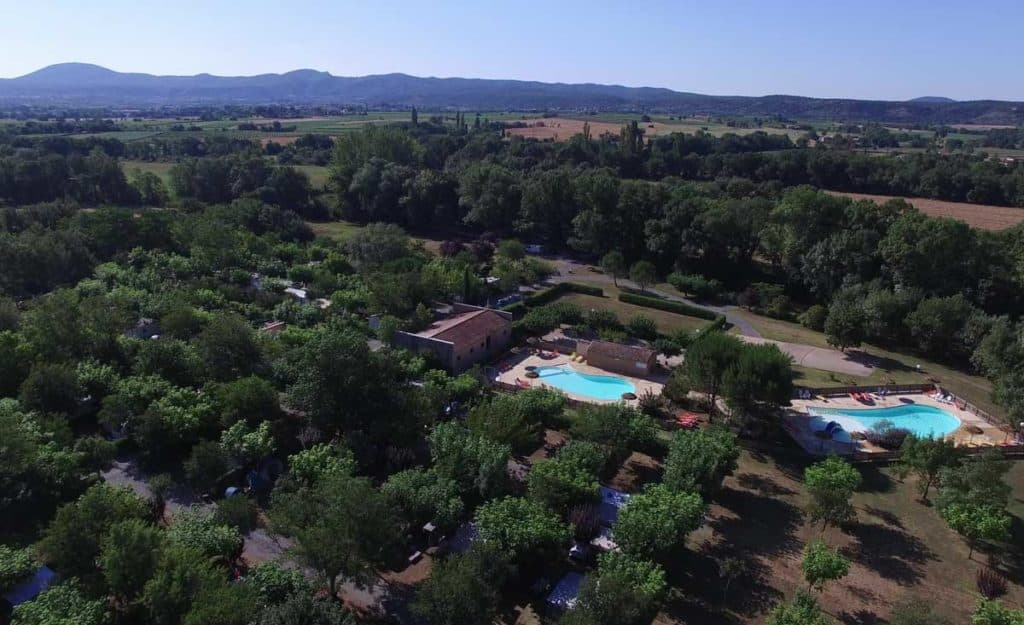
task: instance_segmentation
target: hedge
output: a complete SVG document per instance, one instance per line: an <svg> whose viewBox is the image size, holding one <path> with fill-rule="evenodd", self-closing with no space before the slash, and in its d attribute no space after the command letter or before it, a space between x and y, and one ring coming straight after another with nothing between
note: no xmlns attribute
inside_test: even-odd
<svg viewBox="0 0 1024 625"><path fill-rule="evenodd" d="M528 312L527 308L544 305L553 301L565 293L572 292L600 297L604 297L604 291L599 287L590 286L571 282L563 282L526 296L521 300L505 306L502 309L513 314L514 318L519 319Z"/></svg>
<svg viewBox="0 0 1024 625"><path fill-rule="evenodd" d="M715 320L719 315L713 311L699 307L680 302L652 297L623 292L619 294L619 301L631 304L709 320Z"/></svg>

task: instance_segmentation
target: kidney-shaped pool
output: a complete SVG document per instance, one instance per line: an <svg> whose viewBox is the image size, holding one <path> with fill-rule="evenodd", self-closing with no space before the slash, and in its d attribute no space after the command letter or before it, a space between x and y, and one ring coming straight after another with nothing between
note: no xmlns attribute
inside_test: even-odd
<svg viewBox="0 0 1024 625"><path fill-rule="evenodd" d="M616 401L621 399L624 393L636 393L635 386L622 378L611 376L586 374L578 372L568 366L548 367L541 366L536 369L539 378L543 383L573 394L589 398L606 401Z"/></svg>

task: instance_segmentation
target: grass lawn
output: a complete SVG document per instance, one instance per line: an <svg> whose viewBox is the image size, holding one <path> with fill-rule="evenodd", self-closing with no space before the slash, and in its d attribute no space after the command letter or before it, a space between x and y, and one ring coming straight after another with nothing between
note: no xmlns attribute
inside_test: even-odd
<svg viewBox="0 0 1024 625"><path fill-rule="evenodd" d="M642 315L650 318L656 323L661 334L671 334L679 330L692 331L706 326L709 322L702 319L635 305L622 302L616 299L617 293L612 288L604 288L609 295L600 297L576 293L570 293L559 297L556 301L573 303L585 311L592 309L608 310L616 314L620 322L624 324L634 317Z"/></svg>
<svg viewBox="0 0 1024 625"><path fill-rule="evenodd" d="M990 381L982 377L916 356L889 351L876 346L866 344L860 348L880 362L869 377L854 377L801 367L795 367L798 376L797 384L812 386L845 385L847 380L860 384L872 386L885 384L892 378L897 384L926 383L933 377L967 400L997 417L1005 417L1005 411L991 400L992 385ZM829 348L824 334L797 324L761 316L745 311L736 310L730 312L745 319L759 331L765 338ZM920 372L916 368L918 364L922 366Z"/></svg>
<svg viewBox="0 0 1024 625"><path fill-rule="evenodd" d="M330 238L339 241L343 241L353 234L364 227L359 224L342 221L332 221L330 222L306 222L313 232L316 237Z"/></svg>
<svg viewBox="0 0 1024 625"><path fill-rule="evenodd" d="M327 166L307 165L295 165L294 168L305 173L309 178L312 186L316 191L324 190L328 181L329 174Z"/></svg>
<svg viewBox="0 0 1024 625"><path fill-rule="evenodd" d="M663 613L654 622L659 624L706 623L761 624L773 604L792 597L797 589L806 587L799 566L805 544L819 538L838 548L852 561L848 577L827 587L820 597L821 606L843 624L879 623L889 616L893 604L907 596L923 597L955 623L966 623L978 600L974 579L976 571L986 565L988 554L978 553L969 561L967 544L944 525L934 508L918 502L913 478L900 484L886 468L860 466L865 482L854 498L858 521L844 530L807 525L802 512L807 500L801 481L806 461L800 456L770 456L744 450L737 469L710 505L707 523L689 538L689 550L667 566L673 591ZM1022 537L1024 505L1019 502L1024 492L1024 463L1016 462L1007 478L1013 487L1014 529L1018 545ZM726 596L717 573L717 562L725 557L739 558L745 573L732 584ZM1004 571L1010 582L1005 603L1019 606L1024 599L1020 568ZM1006 563L1020 561L1018 553L1002 554Z"/></svg>
<svg viewBox="0 0 1024 625"><path fill-rule="evenodd" d="M174 164L169 162L157 162L139 161L125 160L121 162L123 171L127 174L136 169L139 169L143 171L153 173L160 177L164 184L169 186L170 182L170 171Z"/></svg>

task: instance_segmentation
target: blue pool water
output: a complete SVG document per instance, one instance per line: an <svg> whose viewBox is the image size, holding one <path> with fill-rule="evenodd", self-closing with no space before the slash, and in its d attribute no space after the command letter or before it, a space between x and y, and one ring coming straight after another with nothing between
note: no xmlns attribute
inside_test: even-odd
<svg viewBox="0 0 1024 625"><path fill-rule="evenodd" d="M813 408L808 412L820 423L812 423L812 429L823 429L828 421L836 421L848 432L868 430L882 420L890 421L896 428L904 428L920 437L930 436L943 437L955 431L961 424L960 419L948 412L931 406L909 404L892 407L867 409L822 408Z"/></svg>
<svg viewBox="0 0 1024 625"><path fill-rule="evenodd" d="M593 375L580 373L567 366L559 367L539 367L535 370L543 383L574 394L600 400L620 400L622 394L627 392L636 393L635 387L624 379L613 376Z"/></svg>

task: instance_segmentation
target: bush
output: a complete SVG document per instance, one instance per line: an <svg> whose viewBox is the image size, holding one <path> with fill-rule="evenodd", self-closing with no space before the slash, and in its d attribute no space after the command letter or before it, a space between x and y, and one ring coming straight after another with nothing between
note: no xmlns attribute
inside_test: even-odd
<svg viewBox="0 0 1024 625"><path fill-rule="evenodd" d="M976 576L976 584L979 592L988 599L993 599L1004 595L1007 591L1007 579L994 570L987 568L979 569Z"/></svg>
<svg viewBox="0 0 1024 625"><path fill-rule="evenodd" d="M701 300L711 300L716 298L720 293L722 289L721 283L714 279L708 279L703 276L697 274L689 275L685 275L677 273L673 273L668 276L667 281L675 288L679 291L685 294L691 295Z"/></svg>
<svg viewBox="0 0 1024 625"><path fill-rule="evenodd" d="M819 304L815 304L809 308L803 313L799 315L798 320L800 324L810 329L818 331L823 331L826 319L828 315L828 308Z"/></svg>
<svg viewBox="0 0 1024 625"><path fill-rule="evenodd" d="M530 334L543 334L555 328L564 323L571 324L579 323L584 318L579 306L564 302L560 302L531 309L517 325Z"/></svg>
<svg viewBox="0 0 1024 625"><path fill-rule="evenodd" d="M885 420L881 420L865 433L866 440L885 449L892 450L899 449L902 445L907 436L911 433L908 429L895 427L892 422Z"/></svg>
<svg viewBox="0 0 1024 625"><path fill-rule="evenodd" d="M627 324L627 331L633 336L640 339L653 340L657 338L658 330L656 323L651 318L641 315L631 318Z"/></svg>
<svg viewBox="0 0 1024 625"><path fill-rule="evenodd" d="M710 320L714 320L717 315L713 311L679 302L630 293L620 293L618 299L622 302L644 307Z"/></svg>
<svg viewBox="0 0 1024 625"><path fill-rule="evenodd" d="M221 500L217 504L215 514L216 521L220 524L237 528L241 533L246 534L258 527L258 509L255 503L247 497L241 494Z"/></svg>
<svg viewBox="0 0 1024 625"><path fill-rule="evenodd" d="M654 349L659 353L669 357L680 355L683 349L673 339L660 338L655 340L654 345Z"/></svg>
<svg viewBox="0 0 1024 625"><path fill-rule="evenodd" d="M592 309L584 314L584 323L594 330L599 332L604 329L619 329L621 325L615 313L611 311L603 309Z"/></svg>

